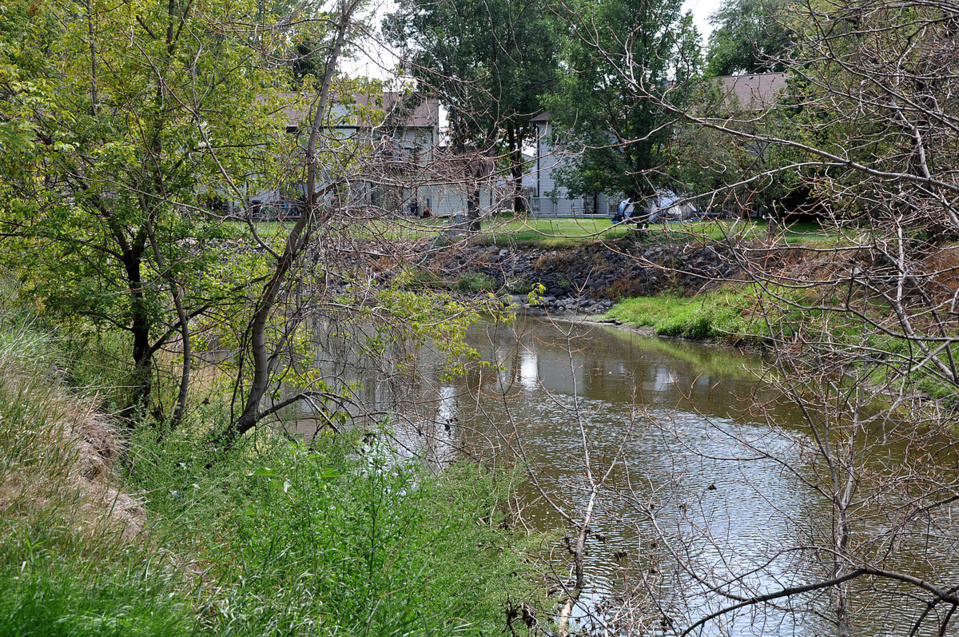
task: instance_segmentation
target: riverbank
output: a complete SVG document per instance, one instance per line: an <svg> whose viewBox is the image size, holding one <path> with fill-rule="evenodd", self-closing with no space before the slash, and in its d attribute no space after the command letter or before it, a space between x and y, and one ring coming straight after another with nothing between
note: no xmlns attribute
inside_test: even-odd
<svg viewBox="0 0 959 637"><path fill-rule="evenodd" d="M557 247L523 245L456 245L425 263L433 274L433 282L466 293L495 293L509 297L518 307L564 317L581 316L632 328L643 328L658 336L714 341L741 348L787 351L797 365L803 356L815 356L819 346L845 348L851 367L870 368L867 384L878 387L903 374L895 362L910 351L909 339L900 335L894 308L883 306L900 293L882 286L860 287L854 281L855 272L887 268L882 253L836 248L835 243L809 242L799 246L786 243L719 241L694 237L664 239L635 232L616 240L583 242ZM930 367L920 366L905 373L917 389L930 397L954 402L954 387ZM948 305L955 286L937 270L927 301ZM919 314L907 329L937 330L932 314L928 319ZM922 299L909 285L900 292L906 305ZM890 364L874 365L877 352Z"/></svg>
<svg viewBox="0 0 959 637"><path fill-rule="evenodd" d="M635 233L614 241L595 241L562 247L473 245L456 245L420 266L420 275L410 277L417 282L454 290L469 295L492 293L508 296L516 306L526 311L546 313L555 317L581 317L647 331L655 335L700 340L709 339L740 347L762 347L767 333L762 314L756 311L758 294L756 287L748 283L741 265L742 247L710 240L660 241Z"/></svg>
<svg viewBox="0 0 959 637"><path fill-rule="evenodd" d="M536 306L549 311L593 314L604 313L620 299L657 295L667 291L685 293L717 289L724 282L737 282L742 274L730 247L723 242L705 241L649 243L634 233L616 241L583 243L565 247L549 248L522 246L471 245L458 246L437 256L429 265L442 279L456 281L472 276L485 283L485 287L522 297L531 292L538 283L541 287Z"/></svg>
<svg viewBox="0 0 959 637"><path fill-rule="evenodd" d="M211 465L205 436L230 415L204 404L177 431L117 430L97 408L97 399L66 383L76 362L65 355L54 335L37 330L31 318L15 320L5 314L0 316L0 524L0 633L67 636L187 635L494 634L504 629L512 604L539 607L538 572L525 556L536 553L540 538L510 528L507 502L517 487L517 476L462 461L436 476L420 464L395 454L383 436L357 431L316 437L310 447L268 427L260 430L255 440Z"/></svg>

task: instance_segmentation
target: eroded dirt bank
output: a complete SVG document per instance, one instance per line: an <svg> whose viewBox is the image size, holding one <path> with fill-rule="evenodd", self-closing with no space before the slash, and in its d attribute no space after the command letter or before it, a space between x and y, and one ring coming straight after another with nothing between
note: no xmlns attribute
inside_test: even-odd
<svg viewBox="0 0 959 637"><path fill-rule="evenodd" d="M565 248L546 248L523 246L466 246L437 256L431 264L448 280L470 274L481 274L495 281L495 288L517 295L527 294L535 283L544 285L543 300L548 310L584 313L604 312L620 298L654 295L670 289L690 293L739 277L741 273L729 246L720 242L666 243L647 243L628 237L616 242L583 244Z"/></svg>

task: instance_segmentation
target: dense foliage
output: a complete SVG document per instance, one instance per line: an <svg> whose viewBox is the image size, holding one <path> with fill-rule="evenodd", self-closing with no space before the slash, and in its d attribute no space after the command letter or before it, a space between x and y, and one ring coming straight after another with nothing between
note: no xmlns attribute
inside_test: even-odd
<svg viewBox="0 0 959 637"><path fill-rule="evenodd" d="M4 71L0 91L4 131L1 165L5 195L0 205L0 223L7 238L2 257L20 276L25 290L47 312L98 329L117 329L127 334L129 350L122 364L130 369L130 393L119 407L142 416L153 403L154 366L158 352L172 339L184 339L188 320L255 281L257 268L226 269L216 243L236 234L218 218L208 215L207 205L217 196L235 191L234 176L243 175L246 188L263 182L285 142L278 127L271 126L270 81L259 57L240 34L222 31L223 20L246 20L254 6L205 4L201 9L156 3L125 3L120 9L101 3L72 4L15 2L0 13L0 66Z"/></svg>
<svg viewBox="0 0 959 637"><path fill-rule="evenodd" d="M634 1L572 2L563 6L568 31L563 53L564 75L558 88L547 100L553 131L553 145L557 152L572 157L561 169L558 183L573 195L591 196L601 192L618 192L636 198L649 194L666 181L662 170L671 136L670 127L674 117L655 100L644 97L635 90L634 83L642 85L646 91L666 101L682 103L688 98L683 82L697 73L699 65L699 37L689 15L682 15L678 0Z"/></svg>
<svg viewBox="0 0 959 637"><path fill-rule="evenodd" d="M789 3L782 0L726 0L710 18L715 29L710 33L706 56L706 73L717 76L750 73L780 72L785 70L792 40L788 24L792 19L786 8Z"/></svg>

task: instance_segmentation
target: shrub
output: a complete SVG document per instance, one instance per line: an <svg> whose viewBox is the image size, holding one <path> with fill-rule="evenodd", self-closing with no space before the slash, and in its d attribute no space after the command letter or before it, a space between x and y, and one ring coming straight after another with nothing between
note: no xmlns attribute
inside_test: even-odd
<svg viewBox="0 0 959 637"><path fill-rule="evenodd" d="M493 278L483 273L463 273L457 280L454 287L457 291L466 294L488 291L494 289L496 282Z"/></svg>

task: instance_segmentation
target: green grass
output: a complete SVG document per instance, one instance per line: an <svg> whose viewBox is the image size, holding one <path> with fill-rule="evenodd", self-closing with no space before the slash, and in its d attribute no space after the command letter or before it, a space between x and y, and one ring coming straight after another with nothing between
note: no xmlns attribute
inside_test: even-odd
<svg viewBox="0 0 959 637"><path fill-rule="evenodd" d="M485 220L475 242L493 245L523 245L547 247L562 247L595 240L616 240L636 231L635 224L619 224L614 226L607 217L552 218L532 217L516 217L504 215ZM768 227L765 221L704 220L681 223L653 224L647 228L646 241L722 240L731 237L741 240L768 238ZM358 222L348 229L358 236L373 239L403 240L438 239L449 221L445 218L413 219L407 218ZM781 241L791 245L800 244L833 245L841 240L837 232L824 230L817 222L795 222L786 225L782 232ZM288 220L285 224L277 222L257 222L258 231L263 238L274 238L293 224ZM246 224L234 224L242 232Z"/></svg>
<svg viewBox="0 0 959 637"><path fill-rule="evenodd" d="M612 225L607 218L531 218L525 219L492 220L484 223L483 230L477 239L479 243L533 245L548 247L568 246L586 241L619 239L636 231L635 224L624 224ZM682 223L652 224L646 230L646 240L652 242L703 240L719 240L734 236L739 240L755 238L766 238L768 231L766 221L746 221L707 220ZM782 235L785 243L819 243L837 240L837 235L823 230L817 223L811 222L789 224Z"/></svg>
<svg viewBox="0 0 959 637"><path fill-rule="evenodd" d="M478 242L498 245L508 244L550 246L554 247L601 239L608 240L620 238L631 232L632 228L624 224L612 226L608 218L563 218L559 219L531 217L527 219L519 218L504 220L493 220L486 223L477 240Z"/></svg>
<svg viewBox="0 0 959 637"><path fill-rule="evenodd" d="M156 453L145 485L155 492L152 506L162 517L160 528L181 551L198 555L207 568L214 593L209 602L216 611L206 622L213 633L227 635L491 635L502 631L505 598L528 599L534 595L526 579L512 575L530 571L522 562L521 549L530 538L497 530L503 516L496 506L511 486L509 480L468 464L454 466L440 476L431 476L422 466L395 458L385 444L322 438L319 453L269 436L255 453L236 454L213 474L202 469L203 458L175 465ZM195 443L185 438L177 443L191 448Z"/></svg>
<svg viewBox="0 0 959 637"><path fill-rule="evenodd" d="M89 411L77 406L77 398L66 392L52 370L57 359L56 341L7 315L0 318L0 538L0 634L21 636L136 635L191 635L197 619L184 581L154 544L124 536L126 527L121 516L106 515L119 501L111 497L106 480L90 478L98 457L82 456L77 436L69 428L81 428L97 436L102 432L89 419Z"/></svg>
<svg viewBox="0 0 959 637"><path fill-rule="evenodd" d="M65 425L77 426L89 412L59 378L62 351L55 339L0 312L0 545L0 636L239 635L493 635L504 630L506 599L541 602L532 581L539 576L523 558L535 538L499 528L506 516L499 504L515 489L514 477L463 462L435 476L420 464L393 456L381 433L373 443L364 443L358 434L321 437L313 451L265 428L253 442L208 468L210 456L204 441L210 422L222 425L228 414L212 411L159 441L145 431L128 441L127 463L90 481L88 461ZM141 494L146 508L146 531L138 536L123 516L107 516L119 496L108 487Z"/></svg>
<svg viewBox="0 0 959 637"><path fill-rule="evenodd" d="M927 369L906 371L915 355L904 341L881 333L853 315L845 312L800 308L822 304L840 308L843 300L829 295L819 298L812 292L776 288L777 299L766 296L764 305L760 305L760 296L755 286L729 287L688 297L669 295L625 299L608 311L603 317L634 326L651 328L657 335L698 339L716 339L743 344L762 345L770 340L770 329L777 339L787 344L796 337L799 343L829 343L849 355L849 374L862 374L861 379L876 387L903 381L931 397L955 404L955 387ZM857 306L880 323L889 310L877 302ZM712 361L695 361L698 368L709 369ZM681 350L673 354L684 358Z"/></svg>
<svg viewBox="0 0 959 637"><path fill-rule="evenodd" d="M625 299L609 310L603 317L641 327L650 327L659 335L693 338L735 338L760 337L764 326L757 322L751 309L755 306L755 292L750 289L736 288L704 293L688 298L671 295Z"/></svg>

